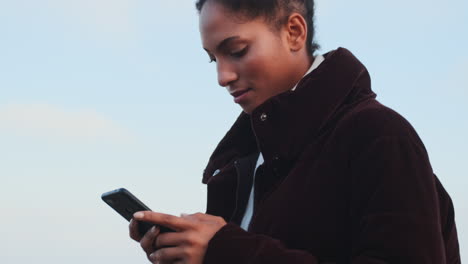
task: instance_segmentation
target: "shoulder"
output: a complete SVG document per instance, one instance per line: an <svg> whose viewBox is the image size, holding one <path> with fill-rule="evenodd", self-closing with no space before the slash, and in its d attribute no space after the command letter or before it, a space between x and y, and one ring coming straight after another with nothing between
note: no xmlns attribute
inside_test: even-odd
<svg viewBox="0 0 468 264"><path fill-rule="evenodd" d="M355 136L372 138L379 137L403 137L412 136L415 132L415 131L411 124L401 115L394 110L381 104L377 100L373 99L362 103L345 113L337 125Z"/></svg>
<svg viewBox="0 0 468 264"><path fill-rule="evenodd" d="M392 109L383 105L376 100L372 99L360 103L344 113L337 123L335 129L335 135L345 140L349 146L356 150L361 149L373 144L377 141L385 139L402 140L418 146L424 148L423 144L416 131L407 119Z"/></svg>

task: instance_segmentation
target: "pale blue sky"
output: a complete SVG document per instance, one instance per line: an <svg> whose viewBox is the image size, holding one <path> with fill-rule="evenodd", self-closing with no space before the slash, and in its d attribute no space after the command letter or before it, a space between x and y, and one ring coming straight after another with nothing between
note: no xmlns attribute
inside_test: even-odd
<svg viewBox="0 0 468 264"><path fill-rule="evenodd" d="M14 264L31 263L144 263L145 258L138 246L127 237L127 224L100 200L100 193L119 187L128 188L155 210L174 214L204 211L206 198L205 186L201 185L201 174L211 152L241 111L226 91L217 85L215 67L201 48L198 30L198 20L192 0L165 1L131 0L0 0L0 149L0 175L3 189L0 193L0 208L3 217L0 223L0 263ZM425 143L434 169L454 200L461 246L462 256L468 257L468 179L465 166L468 162L468 50L468 2L464 0L371 1L317 0L317 37L324 53L339 46L349 48L368 68L379 100L404 115L414 126Z"/></svg>

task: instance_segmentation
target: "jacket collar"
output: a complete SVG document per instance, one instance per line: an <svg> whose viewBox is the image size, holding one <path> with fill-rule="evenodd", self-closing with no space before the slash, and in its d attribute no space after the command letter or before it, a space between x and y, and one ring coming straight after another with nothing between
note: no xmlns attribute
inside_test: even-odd
<svg viewBox="0 0 468 264"><path fill-rule="evenodd" d="M350 105L368 98L375 98L375 94L371 91L369 74L364 66L347 49L340 48L324 55L325 61L315 70L306 76L299 82L295 91L287 91L269 99L259 106L250 114L242 113L218 145L210 159L203 175L203 182L206 183L215 170L223 168L235 160L255 152L261 151L267 165L277 160L293 162L304 148L304 144L313 142L330 120L337 116Z"/></svg>

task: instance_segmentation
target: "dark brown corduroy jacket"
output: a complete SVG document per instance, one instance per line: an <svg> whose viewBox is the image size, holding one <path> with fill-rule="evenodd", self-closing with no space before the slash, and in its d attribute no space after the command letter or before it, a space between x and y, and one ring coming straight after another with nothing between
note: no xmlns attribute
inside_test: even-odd
<svg viewBox="0 0 468 264"><path fill-rule="evenodd" d="M295 91L288 91L271 98L254 110L251 115L242 113L215 150L204 173L203 181L208 187L207 213L224 217L228 222L210 241L205 258L206 264L253 264L378 263L396 263L429 264L460 263L459 250L452 201L433 172L424 145L410 124L400 115L376 101L371 88L369 74L363 65L347 50L341 48L325 55L325 61L314 71L303 78ZM253 180L253 172L260 150L266 162L255 179L254 214L247 232L238 226L245 211Z"/></svg>

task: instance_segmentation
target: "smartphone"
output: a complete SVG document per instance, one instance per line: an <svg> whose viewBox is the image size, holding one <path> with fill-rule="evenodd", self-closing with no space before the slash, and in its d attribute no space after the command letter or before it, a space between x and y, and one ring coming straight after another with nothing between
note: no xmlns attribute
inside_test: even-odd
<svg viewBox="0 0 468 264"><path fill-rule="evenodd" d="M103 201L111 207L118 213L128 221L129 221L133 218L133 214L139 211L148 211L152 210L134 196L134 195L124 188L120 188L115 190L104 193L101 197ZM141 222L141 220L138 224L139 233L143 236L147 231L156 224L145 222ZM171 229L163 226L159 226L161 233L170 232L175 232Z"/></svg>

